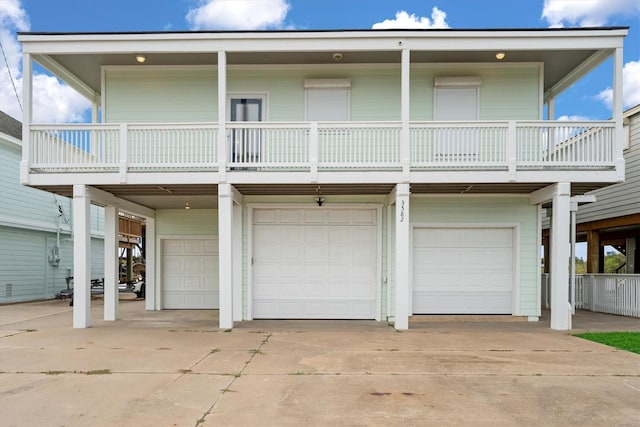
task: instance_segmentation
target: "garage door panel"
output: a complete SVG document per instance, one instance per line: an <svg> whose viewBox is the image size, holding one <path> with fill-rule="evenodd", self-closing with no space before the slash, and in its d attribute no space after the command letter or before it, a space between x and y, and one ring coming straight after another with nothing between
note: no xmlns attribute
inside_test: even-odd
<svg viewBox="0 0 640 427"><path fill-rule="evenodd" d="M218 244L217 239L186 239L169 239L163 240L162 253L163 285L163 308L168 309L213 309L219 307L219 289Z"/></svg>
<svg viewBox="0 0 640 427"><path fill-rule="evenodd" d="M500 314L512 312L513 278L513 228L415 228L413 237L413 313L418 314L424 313L445 314Z"/></svg>
<svg viewBox="0 0 640 427"><path fill-rule="evenodd" d="M262 222L254 222L253 239L254 244L253 287L253 318L375 318L377 267L377 231L375 223L376 209L331 209L323 208L297 210L303 215L295 215L283 208L270 217L275 223L266 222L266 215L258 215ZM303 224L292 223L299 218Z"/></svg>

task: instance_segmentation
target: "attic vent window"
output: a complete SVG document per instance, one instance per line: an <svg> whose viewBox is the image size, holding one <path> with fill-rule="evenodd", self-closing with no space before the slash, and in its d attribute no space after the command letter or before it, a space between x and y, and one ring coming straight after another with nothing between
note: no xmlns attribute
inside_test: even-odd
<svg viewBox="0 0 640 427"><path fill-rule="evenodd" d="M306 79L304 82L304 89L323 89L346 88L351 88L351 83L350 79Z"/></svg>
<svg viewBox="0 0 640 427"><path fill-rule="evenodd" d="M482 80L480 77L468 76L459 77L449 76L443 77L436 77L434 80L434 87L478 87L482 85Z"/></svg>

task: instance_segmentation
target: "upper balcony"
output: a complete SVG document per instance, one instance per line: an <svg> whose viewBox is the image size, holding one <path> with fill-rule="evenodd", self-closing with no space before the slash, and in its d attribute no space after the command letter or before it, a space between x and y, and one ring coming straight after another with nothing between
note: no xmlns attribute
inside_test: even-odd
<svg viewBox="0 0 640 427"><path fill-rule="evenodd" d="M61 34L22 33L19 38L23 44L24 104L22 182L39 187L84 184L209 184L222 181L234 184L279 183L520 183L583 182L592 188L620 181L624 175L622 117L622 44L626 28L596 28L592 29L275 32L229 32ZM554 98L609 58L613 58L611 86L614 95L612 120L575 122L554 120ZM94 102L92 124L43 124L34 122L33 69L34 60ZM496 60L496 51L506 51L504 59ZM144 65L134 61L142 53Z"/></svg>
<svg viewBox="0 0 640 427"><path fill-rule="evenodd" d="M409 157L403 162L402 132L403 127L401 122L310 122L288 123L258 122L228 122L222 127L215 123L30 125L29 170L31 174L97 173L115 176L117 180L126 181L127 175L154 172L306 172L312 182L318 173L334 171L410 171L501 171L515 180L519 172L536 171L616 171L615 124L611 121L590 122L542 121L485 121L479 122L410 122L409 127Z"/></svg>

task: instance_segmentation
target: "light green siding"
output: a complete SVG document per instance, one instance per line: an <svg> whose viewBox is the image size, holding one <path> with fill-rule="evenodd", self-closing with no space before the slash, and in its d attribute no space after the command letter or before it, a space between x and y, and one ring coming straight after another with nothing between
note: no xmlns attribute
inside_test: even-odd
<svg viewBox="0 0 640 427"><path fill-rule="evenodd" d="M417 65L412 67L411 76L411 120L418 121L429 121L434 119L434 78L439 77L481 77L480 96L480 120L537 120L541 118L540 83L539 66L523 64L519 65L508 64L469 66L469 65L436 66Z"/></svg>
<svg viewBox="0 0 640 427"><path fill-rule="evenodd" d="M350 95L350 116L352 121L400 121L400 64L387 65L352 66L344 63L329 67L271 66L230 66L227 72L227 91L229 95L242 96L267 95L266 121L305 121L305 97L304 80L309 79L347 79L351 82ZM215 67L110 67L105 70L105 122L217 122L217 72ZM433 86L435 76L472 76L481 78L480 97L480 120L504 120L508 119L535 120L540 118L541 111L539 95L539 66L534 64L483 64L479 65L457 64L445 66L419 64L412 66L410 87L411 107L411 119L417 121L433 120Z"/></svg>
<svg viewBox="0 0 640 427"><path fill-rule="evenodd" d="M410 207L410 220L412 224L422 223L471 224L518 224L520 233L520 257L519 261L520 285L520 312L515 314L525 316L537 316L537 287L539 272L539 253L537 233L537 207L530 205L526 196L487 196L483 197L475 196L458 196L426 197L418 196L411 198Z"/></svg>
<svg viewBox="0 0 640 427"><path fill-rule="evenodd" d="M123 67L105 69L105 122L116 123L199 122L217 122L217 72L215 67L184 68L180 67L142 67L138 68Z"/></svg>
<svg viewBox="0 0 640 427"><path fill-rule="evenodd" d="M182 209L160 209L156 211L156 234L160 237L167 235L200 236L198 235L214 236L218 236L218 211L214 209L192 209L188 210Z"/></svg>
<svg viewBox="0 0 640 427"><path fill-rule="evenodd" d="M305 121L305 97L304 80L309 79L349 79L351 83L350 95L351 121L400 121L400 74L399 67L373 67L367 68L338 66L330 68L323 67L318 69L294 68L280 67L230 69L228 73L228 94L266 94L268 98L267 119L271 121Z"/></svg>

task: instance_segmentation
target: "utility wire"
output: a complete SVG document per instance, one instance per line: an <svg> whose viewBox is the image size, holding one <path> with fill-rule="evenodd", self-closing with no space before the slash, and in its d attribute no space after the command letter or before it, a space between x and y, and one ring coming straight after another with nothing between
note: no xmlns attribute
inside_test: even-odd
<svg viewBox="0 0 640 427"><path fill-rule="evenodd" d="M20 100L18 94L17 88L10 69L2 43L1 38L0 39L0 50L2 51L2 55L4 59L10 79L12 83L15 95L21 111L23 112L23 108Z"/></svg>

